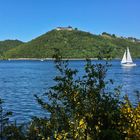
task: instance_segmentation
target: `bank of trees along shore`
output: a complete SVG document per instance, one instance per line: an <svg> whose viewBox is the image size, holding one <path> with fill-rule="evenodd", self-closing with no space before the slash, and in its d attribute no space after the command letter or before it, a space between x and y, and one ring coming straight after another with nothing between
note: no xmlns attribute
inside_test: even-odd
<svg viewBox="0 0 140 140"><path fill-rule="evenodd" d="M55 51L55 49L59 49L64 58L88 58L86 57L92 58L96 58L99 51L110 50L111 52L111 57L114 58L121 58L126 47L129 47L133 57L137 58L140 57L140 42L137 40L127 38L119 37L113 34L113 35L109 34L105 32L101 35L97 35L82 31L78 30L74 30L70 31L66 30L52 30L28 42L19 44L18 46L12 47L8 49L1 54L0 55L4 58L6 59L11 58L51 58ZM1 51L1 47L0 45L0 49ZM10 43L9 46L11 46Z"/></svg>
<svg viewBox="0 0 140 140"><path fill-rule="evenodd" d="M10 50L22 44L23 44L23 42L18 40L7 40L3 41L0 41L0 59L3 59L5 55L5 53L9 50Z"/></svg>
<svg viewBox="0 0 140 140"><path fill-rule="evenodd" d="M55 78L56 85L50 88L50 90L41 97L35 96L35 97L40 106L41 105L43 109L49 113L50 115L43 118L34 117L30 123L26 126L22 125L21 126L9 123L8 120L3 117L4 116L2 108L2 104L0 104L1 108L0 113L1 133L1 139L16 140L131 140L139 140L140 136L140 104L138 101L137 106L133 106L128 98L124 96L124 100L120 100L120 91L118 87L111 91L107 91L108 87L112 86L113 80L105 81L106 71L107 71L108 63L100 64L92 64L90 60L87 60L87 64L85 66L85 74L78 79L77 76L78 71L72 69L68 67L68 61L61 61L61 57L57 57L55 64L57 69L60 73ZM6 118L11 114L7 113ZM49 100L49 102L46 102L46 99ZM6 121L4 124L1 122Z"/></svg>

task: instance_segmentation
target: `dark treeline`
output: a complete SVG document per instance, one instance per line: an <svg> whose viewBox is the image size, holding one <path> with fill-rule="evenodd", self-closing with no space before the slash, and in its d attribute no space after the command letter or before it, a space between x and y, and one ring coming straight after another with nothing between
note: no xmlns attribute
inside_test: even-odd
<svg viewBox="0 0 140 140"><path fill-rule="evenodd" d="M11 49L13 49L13 48L18 46L22 44L23 44L23 42L18 40L6 40L4 41L0 41L0 59L4 58L4 53Z"/></svg>
<svg viewBox="0 0 140 140"><path fill-rule="evenodd" d="M100 64L92 64L90 60L87 60L87 64L85 66L85 74L80 78L76 78L78 71L72 69L68 67L68 61L61 61L61 57L57 57L56 62L56 67L59 73L55 78L56 85L50 88L50 90L41 97L35 96L35 97L40 106L41 105L44 110L51 114L42 118L34 117L30 123L27 126L23 124L21 126L14 124L9 123L8 118L12 115L11 112L5 112L2 107L2 99L0 102L0 134L1 140L131 140L138 140L140 136L140 105L139 100L137 106L133 106L128 98L124 96L124 100L120 100L120 91L119 87L114 88L114 90L110 91L107 90L109 86L112 86L113 80L105 81L106 71L107 71L108 63ZM46 98L49 99L49 103L45 101Z"/></svg>

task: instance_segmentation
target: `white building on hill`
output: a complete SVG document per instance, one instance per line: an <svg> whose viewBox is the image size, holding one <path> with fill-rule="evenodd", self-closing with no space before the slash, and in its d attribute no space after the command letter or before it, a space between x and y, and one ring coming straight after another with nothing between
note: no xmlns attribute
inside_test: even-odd
<svg viewBox="0 0 140 140"><path fill-rule="evenodd" d="M59 31L60 30L66 30L70 31L75 30L70 26L66 27L58 27L55 29Z"/></svg>

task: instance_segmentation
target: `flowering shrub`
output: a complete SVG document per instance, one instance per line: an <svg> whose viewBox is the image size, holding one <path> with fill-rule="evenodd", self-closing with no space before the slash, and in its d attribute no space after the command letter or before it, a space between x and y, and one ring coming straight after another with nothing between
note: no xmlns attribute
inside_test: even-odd
<svg viewBox="0 0 140 140"><path fill-rule="evenodd" d="M136 106L138 107L133 107L128 99L129 98L126 98L125 103L122 105L120 111L121 109L121 119L120 121L122 133L124 133L125 137L125 139L134 139L138 140L140 137L140 103ZM124 120L126 121L123 121Z"/></svg>

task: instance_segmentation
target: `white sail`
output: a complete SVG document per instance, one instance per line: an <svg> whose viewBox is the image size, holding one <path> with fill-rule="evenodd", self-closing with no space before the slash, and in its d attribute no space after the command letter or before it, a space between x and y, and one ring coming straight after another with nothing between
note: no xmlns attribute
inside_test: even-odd
<svg viewBox="0 0 140 140"><path fill-rule="evenodd" d="M129 63L133 63L130 52L128 46L127 49L127 53L126 62Z"/></svg>
<svg viewBox="0 0 140 140"><path fill-rule="evenodd" d="M126 52L125 50L121 63L126 63L127 62L126 59Z"/></svg>
<svg viewBox="0 0 140 140"><path fill-rule="evenodd" d="M126 51L125 49L125 52L122 59L121 64L122 66L127 67L132 67L137 65L134 63L133 63L130 52L128 46Z"/></svg>

